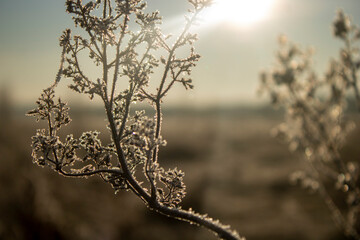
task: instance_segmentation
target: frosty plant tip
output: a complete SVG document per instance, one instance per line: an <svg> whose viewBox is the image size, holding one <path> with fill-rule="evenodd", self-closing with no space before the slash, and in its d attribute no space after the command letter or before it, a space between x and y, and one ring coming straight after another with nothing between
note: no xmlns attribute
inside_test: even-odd
<svg viewBox="0 0 360 240"><path fill-rule="evenodd" d="M51 168L61 175L69 177L86 177L98 175L105 182L110 184L116 191L127 190L140 198L148 208L169 217L192 223L209 229L221 239L241 239L237 232L205 215L182 209L180 204L186 193L185 183L183 183L184 173L176 168L168 170L163 169L158 162L158 151L167 143L161 138L162 115L162 104L174 85L181 84L186 89L193 88L191 71L200 57L192 46L198 36L189 31L201 11L211 4L211 0L188 0L190 6L189 13L185 18L185 25L178 37L165 36L161 31L161 17L158 11L145 13L146 2L141 0L100 0L94 1L66 0L66 11L71 14L76 27L82 34L73 36L70 29L65 30L60 39L62 50L60 68L52 85L43 91L37 102L37 108L28 112L28 115L35 117L37 121L45 121L48 129L39 129L32 139L32 157L36 164ZM78 93L101 99L108 122L110 144L103 144L99 138L99 132L94 131L85 132L78 138L70 134L63 139L58 136L60 129L71 122L68 112L69 108L65 102L55 97L56 86L66 79L71 80L70 88ZM101 77L96 78L87 74L81 63L85 53L102 73ZM131 114L130 109L135 101L147 103L155 109L155 117L147 117L142 110ZM181 49L189 51L187 57L179 58L176 53ZM153 74L155 70L162 72L160 79L154 79ZM142 173L147 181L142 183L136 179ZM150 83L158 85L155 91L148 87Z"/></svg>

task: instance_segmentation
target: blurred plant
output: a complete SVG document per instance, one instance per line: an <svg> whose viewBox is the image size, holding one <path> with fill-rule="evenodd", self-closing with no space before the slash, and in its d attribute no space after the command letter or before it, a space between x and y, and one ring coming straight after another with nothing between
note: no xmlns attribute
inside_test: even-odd
<svg viewBox="0 0 360 240"><path fill-rule="evenodd" d="M27 114L47 123L47 129L40 129L32 139L32 155L34 162L40 166L47 166L66 177L87 177L97 175L112 186L116 191L127 190L137 195L150 209L170 217L201 226L213 231L220 239L241 239L237 232L205 215L198 214L191 209L185 210L180 207L181 200L185 197L184 173L176 169L165 170L158 165L158 150L167 143L161 138L162 112L162 103L166 95L175 84L180 83L187 89L193 88L190 72L200 58L192 46L198 36L189 32L190 27L194 24L200 11L211 4L211 0L188 0L191 6L190 15L186 17L186 25L178 37L171 43L171 36L164 36L160 30L161 18L158 11L145 13L146 3L141 0L98 0L94 1L66 0L67 13L72 14L75 25L85 32L81 35L71 36L70 29L65 30L59 41L62 51L60 68L53 85L44 90L37 102L38 107ZM106 145L101 142L97 131L84 132L78 140L71 134L62 139L57 135L61 128L71 122L68 112L69 108L66 103L59 99L55 100L55 89L63 76L72 80L70 88L76 92L88 95L92 100L95 96L102 100L108 121L111 143ZM89 57L102 71L102 77L95 79L90 78L81 66L81 57L85 51ZM144 111L137 111L132 115L130 109L135 102L148 102L156 111L154 118L147 117ZM162 76L154 93L150 91L149 82L155 69L162 69ZM189 49L189 55L184 58L177 57L175 52L184 47ZM145 183L137 180L137 178L144 179Z"/></svg>
<svg viewBox="0 0 360 240"><path fill-rule="evenodd" d="M358 27L352 24L349 17L345 15L343 11L339 10L333 24L334 36L342 41L344 45L340 50L340 56L338 60L331 60L328 70L323 78L319 78L312 68L311 56L313 51L311 49L303 50L286 39L285 35L279 38L280 49L276 56L276 65L271 72L263 72L260 76L261 84L260 93L265 91L270 95L272 104L284 108L285 112L285 122L279 125L274 131L274 135L289 143L290 150L300 152L308 163L310 167L308 171L294 173L291 178L294 182L300 182L303 186L319 193L324 199L331 212L336 224L341 227L345 234L355 239L360 239L359 219L360 195L358 182L359 172L358 162L352 161L345 161L341 155L340 151L347 135L354 127L354 123L350 121L345 111L352 91L360 112L360 97L358 85L358 75L360 67L359 49L360 31ZM340 206L335 199L336 195L330 193L333 188L342 191L341 195L346 204L346 208Z"/></svg>

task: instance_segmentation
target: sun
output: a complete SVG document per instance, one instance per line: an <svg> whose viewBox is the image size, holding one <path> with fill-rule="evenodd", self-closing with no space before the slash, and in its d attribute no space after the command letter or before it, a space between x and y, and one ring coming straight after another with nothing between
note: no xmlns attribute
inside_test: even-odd
<svg viewBox="0 0 360 240"><path fill-rule="evenodd" d="M265 19L270 15L271 11L274 6L276 0L215 0L212 6L204 11L201 17L202 20L208 23L214 23L225 22L238 25L244 26L248 26Z"/></svg>

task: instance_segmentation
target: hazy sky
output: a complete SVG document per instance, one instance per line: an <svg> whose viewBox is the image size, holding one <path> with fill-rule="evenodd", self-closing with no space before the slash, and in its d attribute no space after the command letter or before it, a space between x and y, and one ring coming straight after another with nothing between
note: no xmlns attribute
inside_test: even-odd
<svg viewBox="0 0 360 240"><path fill-rule="evenodd" d="M337 8L342 8L353 18L354 22L360 24L360 0L274 0L274 4L269 11L267 18L247 26L225 23L204 24L197 29L200 38L196 45L196 49L202 56L200 62L193 72L193 77L195 81L195 90L190 92L177 89L168 97L169 102L176 104L197 105L230 104L239 105L259 102L256 92L259 71L270 67L274 60L273 56L277 46L277 36L284 33L292 40L303 46L314 46L316 50L315 65L319 72L323 72L327 64L329 57L337 57L339 41L332 37L331 26ZM54 78L59 64L60 51L58 39L63 29L73 26L70 16L66 14L63 0L0 0L0 87L8 84L13 96L13 100L20 104L27 104L35 101L42 89L50 85ZM149 0L148 4L150 9L159 9L164 18L164 30L175 32L185 23L182 16L187 10L187 0Z"/></svg>

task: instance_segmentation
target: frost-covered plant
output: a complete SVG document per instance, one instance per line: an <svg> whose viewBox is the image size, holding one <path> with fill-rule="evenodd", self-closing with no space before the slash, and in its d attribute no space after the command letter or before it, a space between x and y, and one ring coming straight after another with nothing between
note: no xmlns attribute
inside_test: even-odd
<svg viewBox="0 0 360 240"><path fill-rule="evenodd" d="M145 13L146 3L141 0L98 0L94 1L66 0L67 12L72 15L75 25L84 34L72 36L70 29L65 30L60 39L62 50L60 69L53 84L43 92L37 102L37 108L28 112L28 115L47 122L47 129L40 129L32 139L32 157L36 164L51 168L63 176L76 177L100 176L104 182L111 184L115 191L128 190L138 196L148 208L164 215L204 227L214 232L221 239L241 239L237 232L205 215L196 213L191 209L185 210L179 205L187 192L183 181L184 173L176 169L166 170L159 166L158 159L159 148L167 143L161 138L162 112L162 104L165 97L174 85L180 83L187 89L192 88L191 71L200 57L192 46L197 37L189 31L201 10L211 4L211 0L188 0L191 7L185 26L176 39L164 35L160 30L161 18L158 11ZM92 99L96 97L102 100L108 122L111 143L106 145L101 142L97 131L84 132L79 139L70 134L63 139L58 134L61 128L71 122L69 115L69 107L61 100L55 98L55 90L62 77L73 80L69 87L76 92L87 95ZM85 53L101 71L103 75L95 79L87 74L81 63ZM155 109L155 117L147 117L143 111L137 111L133 115L130 109L134 102L146 102ZM153 80L155 69L162 73L155 91L149 85L150 80ZM181 58L175 53L188 49L188 56ZM143 173L145 182L137 180Z"/></svg>
<svg viewBox="0 0 360 240"><path fill-rule="evenodd" d="M347 135L354 127L345 110L348 102L354 99L360 111L360 97L358 83L360 64L359 52L360 32L358 27L352 24L349 17L339 10L333 24L334 36L342 41L344 45L340 50L340 56L338 60L331 60L325 76L321 78L316 75L313 69L311 60L312 50L302 50L296 45L288 41L284 35L279 38L280 48L276 56L276 64L271 72L264 72L260 74L261 85L260 92L266 91L270 96L272 104L282 107L285 111L285 122L279 125L274 131L274 135L288 142L290 150L301 152L310 166L308 171L299 171L293 174L291 179L305 187L317 192L323 197L332 214L335 221L346 235L356 239L360 239L359 217L360 209L360 192L358 183L359 173L359 165L357 161L345 161L340 152ZM342 208L335 198L335 194L330 190L334 188L343 192L340 194L347 206Z"/></svg>

